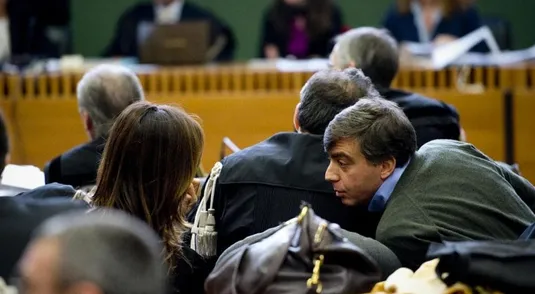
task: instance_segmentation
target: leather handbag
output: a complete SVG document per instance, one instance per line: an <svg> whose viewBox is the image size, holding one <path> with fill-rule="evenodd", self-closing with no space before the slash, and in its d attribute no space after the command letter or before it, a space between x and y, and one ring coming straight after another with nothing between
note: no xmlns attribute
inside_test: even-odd
<svg viewBox="0 0 535 294"><path fill-rule="evenodd" d="M298 217L267 231L247 238L233 245L222 254L205 284L206 293L210 294L265 293L338 293L349 293L353 294L369 292L381 278L381 274L377 264L368 254L342 236L339 226L316 216L309 205L304 204Z"/></svg>

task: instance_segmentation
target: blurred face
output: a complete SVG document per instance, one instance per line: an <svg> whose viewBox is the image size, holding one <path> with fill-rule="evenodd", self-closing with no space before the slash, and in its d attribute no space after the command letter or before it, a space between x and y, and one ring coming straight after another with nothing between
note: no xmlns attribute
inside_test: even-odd
<svg viewBox="0 0 535 294"><path fill-rule="evenodd" d="M326 180L332 183L336 196L340 198L343 204L350 206L361 204L367 204L371 199L384 181L391 173L386 173L382 165L374 165L366 160L363 154L361 153L359 144L354 140L345 139L338 142L332 149L328 151L330 160L325 176Z"/></svg>
<svg viewBox="0 0 535 294"><path fill-rule="evenodd" d="M178 0L153 0L155 5L161 5L166 6L170 4L175 1L180 1ZM1 1L3 0L0 0Z"/></svg>
<svg viewBox="0 0 535 294"><path fill-rule="evenodd" d="M58 278L58 269L59 243L56 239L47 238L38 240L29 246L21 261L20 267L21 277L21 288L19 293L24 294L55 294L63 292L59 291Z"/></svg>

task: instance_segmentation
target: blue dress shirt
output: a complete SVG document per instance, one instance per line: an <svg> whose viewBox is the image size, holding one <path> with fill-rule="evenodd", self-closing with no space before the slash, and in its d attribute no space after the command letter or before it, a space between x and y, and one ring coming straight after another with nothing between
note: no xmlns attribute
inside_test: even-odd
<svg viewBox="0 0 535 294"><path fill-rule="evenodd" d="M411 160L409 159L405 165L401 167L395 168L393 172L383 183L379 188L371 200L367 209L371 212L380 212L384 210L388 201L398 182L400 178L409 164Z"/></svg>

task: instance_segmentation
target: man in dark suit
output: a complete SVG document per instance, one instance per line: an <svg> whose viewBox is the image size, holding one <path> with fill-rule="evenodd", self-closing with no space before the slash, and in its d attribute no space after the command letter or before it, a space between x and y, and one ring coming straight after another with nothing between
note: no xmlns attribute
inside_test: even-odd
<svg viewBox="0 0 535 294"><path fill-rule="evenodd" d="M133 103L144 100L144 93L140 82L135 73L126 68L119 66L103 65L97 67L86 73L78 85L77 90L78 107L86 131L91 141L85 144L76 147L55 158L45 166L45 180L46 184L55 182L70 185L76 188L95 185L97 171L108 133L116 117L127 107Z"/></svg>
<svg viewBox="0 0 535 294"><path fill-rule="evenodd" d="M352 68L344 71L331 70L318 72L311 77L301 91L300 101L296 107L293 121L296 132L285 132L276 134L262 142L233 154L222 160L222 168L219 175L210 175L216 180L214 202L217 237L217 253L220 254L231 245L249 236L273 227L297 215L302 201L310 203L318 215L327 220L338 224L345 229L369 237L374 236L379 214L368 213L367 207L345 207L336 197L330 184L324 180L324 172L328 165L328 159L322 145L324 131L328 124L341 110L352 105L362 97L378 94L371 82L359 69ZM207 186L211 186L209 178Z"/></svg>
<svg viewBox="0 0 535 294"><path fill-rule="evenodd" d="M359 68L371 79L383 98L397 103L404 111L416 130L418 147L434 139L450 139L457 140L461 138L459 116L454 107L443 102L417 94L389 88L398 71L399 65L399 53L397 43L386 31L369 27L363 27L351 30L338 37L337 42L331 56L331 65L337 68L355 67Z"/></svg>
<svg viewBox="0 0 535 294"><path fill-rule="evenodd" d="M153 0L153 3L140 3L128 9L120 18L117 25L115 35L111 43L106 49L104 53L105 56L138 56L138 30L140 25L144 22L162 24L171 24L179 22L198 21L205 21L209 22L211 30L210 35L210 44L213 46L221 47L220 51L215 58L218 61L228 61L233 59L235 48L235 38L231 29L222 21L209 11L188 1L180 0Z"/></svg>
<svg viewBox="0 0 535 294"><path fill-rule="evenodd" d="M417 151L415 130L401 109L393 102L381 98L363 99L339 114L330 122L324 137L324 146L330 156L330 163L325 175L326 179L331 182L338 196L345 205L366 204L369 211L383 213L376 232L376 239L391 249L406 268L417 269L425 260L429 245L434 242L480 240L515 240L535 219L535 188L525 179L497 163L470 144L452 140L435 140L424 145Z"/></svg>

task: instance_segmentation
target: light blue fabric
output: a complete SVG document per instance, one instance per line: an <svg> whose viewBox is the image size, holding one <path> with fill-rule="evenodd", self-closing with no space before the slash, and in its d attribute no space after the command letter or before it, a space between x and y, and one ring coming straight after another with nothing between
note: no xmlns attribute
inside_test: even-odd
<svg viewBox="0 0 535 294"><path fill-rule="evenodd" d="M401 167L395 168L393 173L387 178L379 188L371 200L367 209L371 212L379 212L384 210L388 201L398 182L403 173L409 164L411 160L409 159L405 165Z"/></svg>

